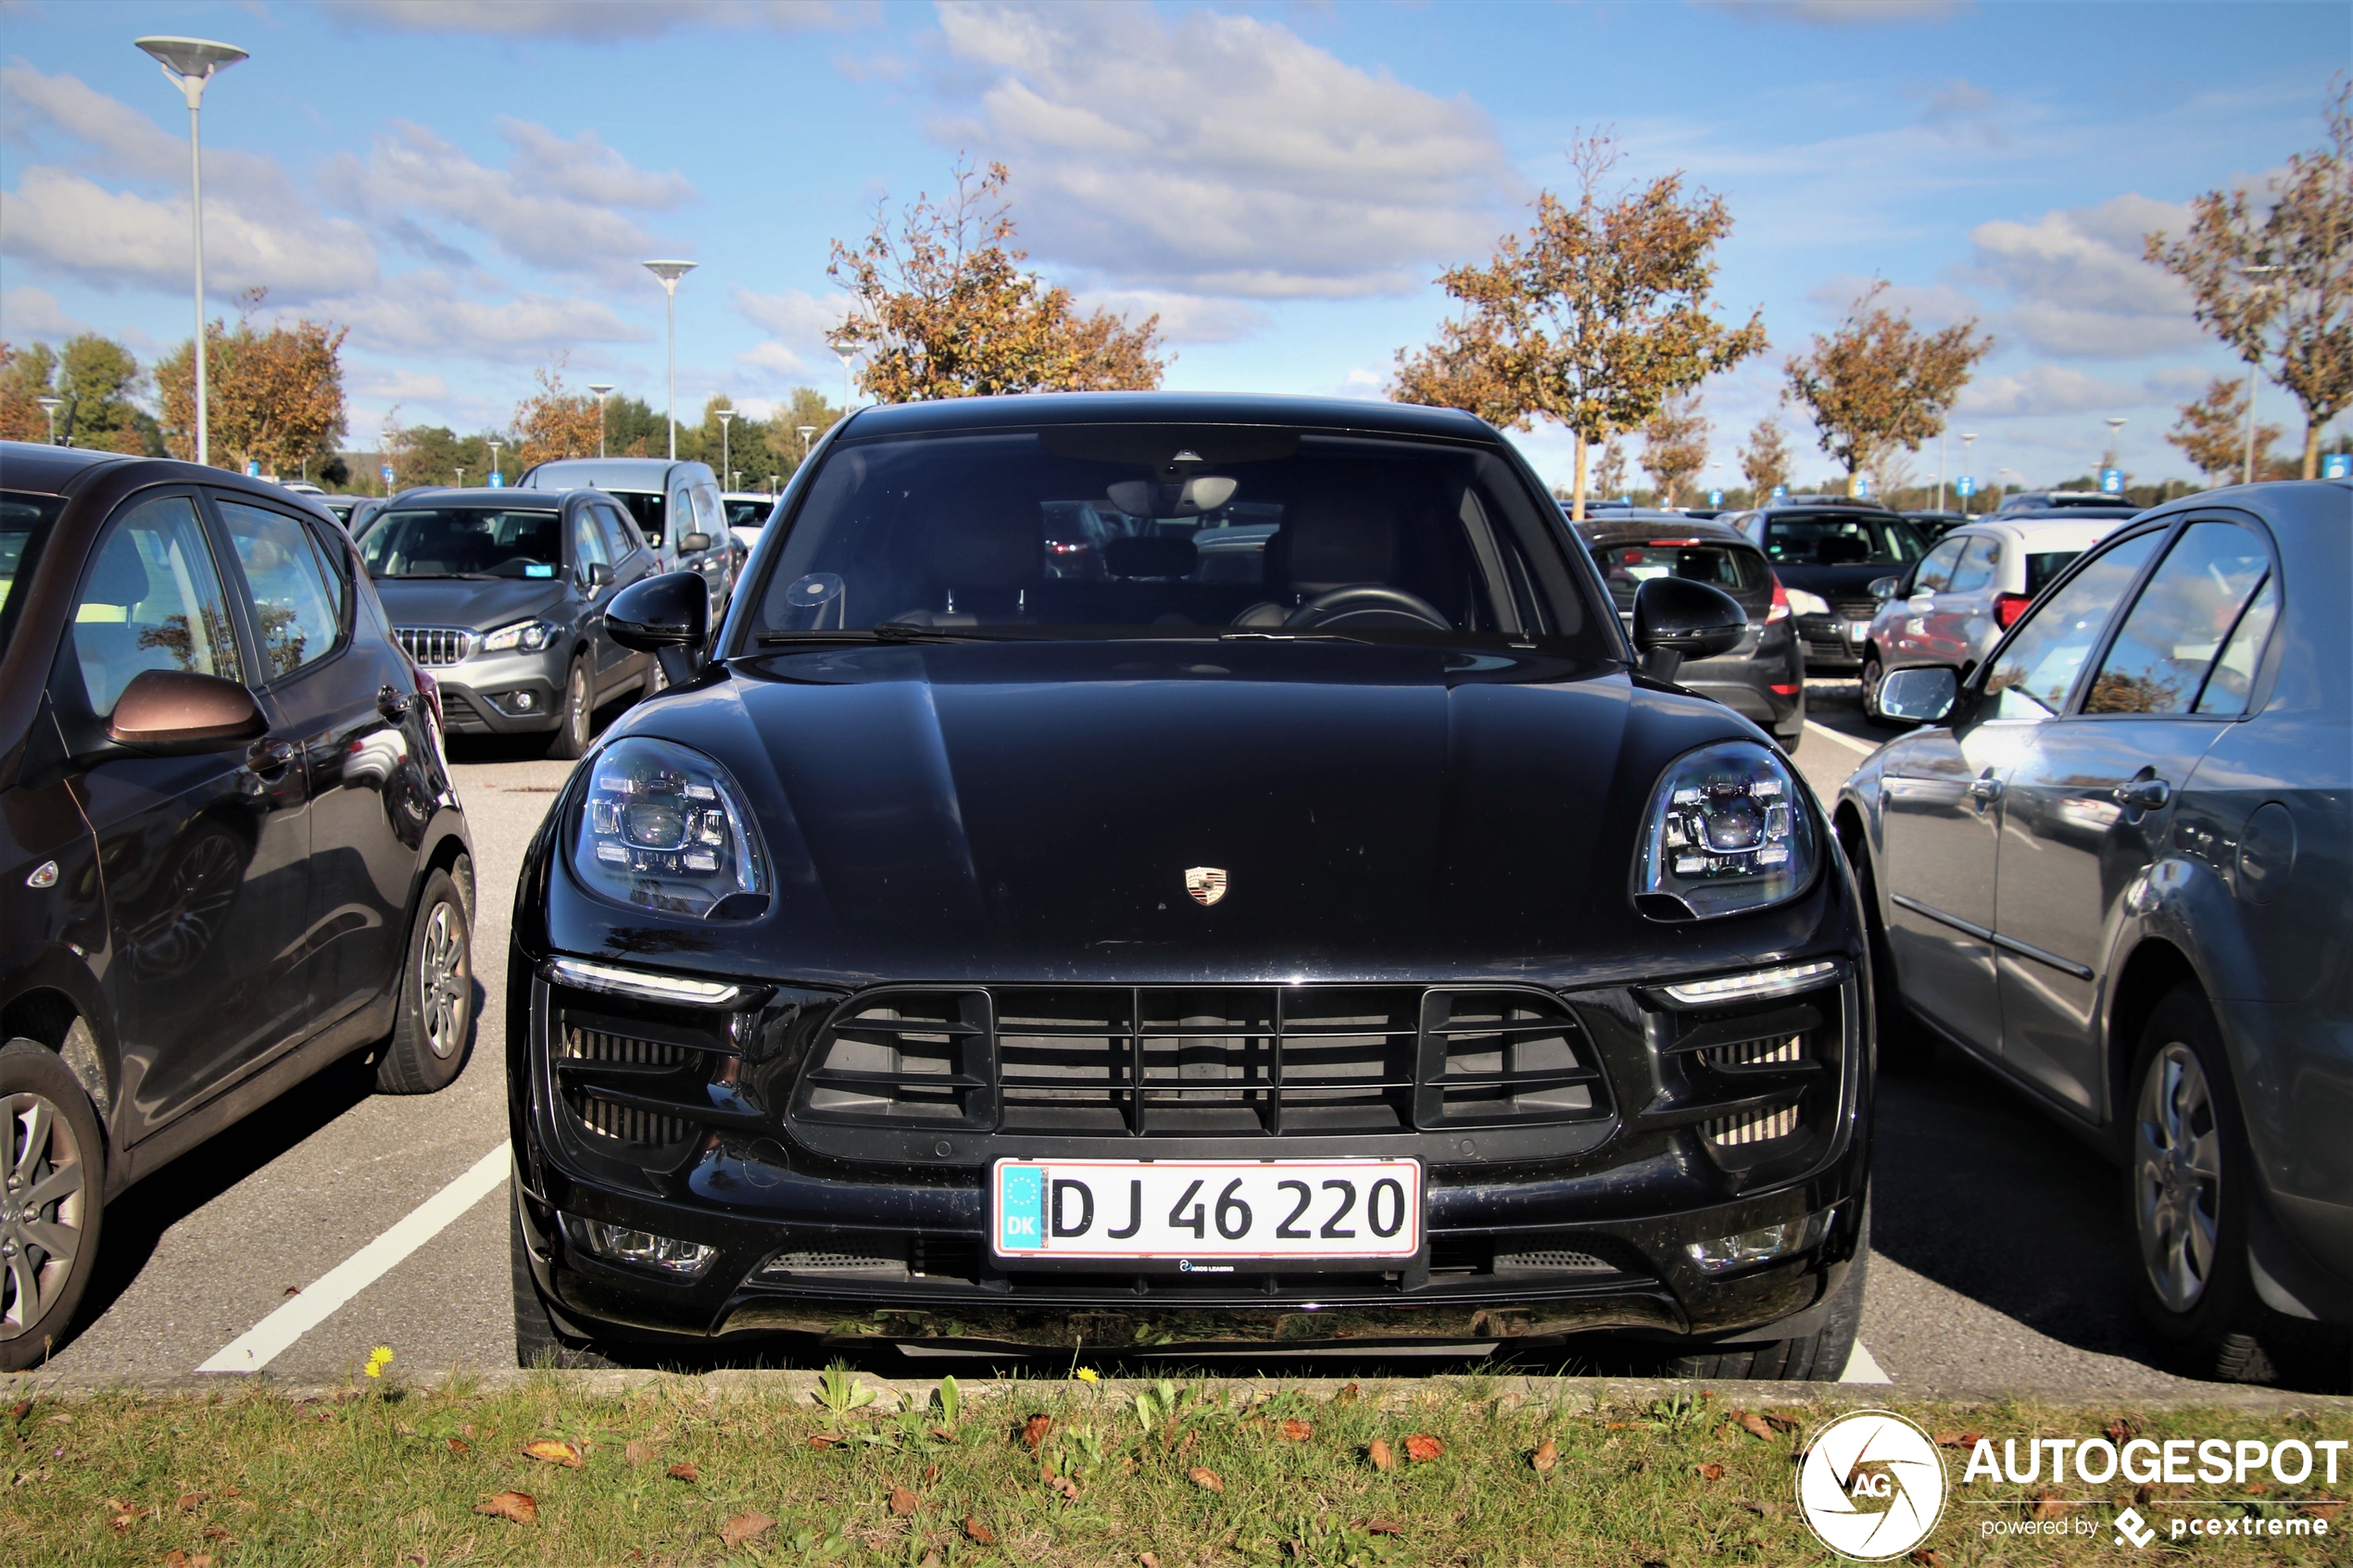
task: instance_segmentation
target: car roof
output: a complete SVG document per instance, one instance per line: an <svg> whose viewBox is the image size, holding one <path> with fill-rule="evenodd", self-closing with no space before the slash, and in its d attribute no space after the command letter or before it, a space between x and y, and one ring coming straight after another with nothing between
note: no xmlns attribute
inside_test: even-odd
<svg viewBox="0 0 2353 1568"><path fill-rule="evenodd" d="M610 491L662 490L672 470L682 468L697 470L714 478L708 465L698 460L643 458L581 458L547 460L531 466L517 483L518 487L535 489L561 489L591 487Z"/></svg>
<svg viewBox="0 0 2353 1568"><path fill-rule="evenodd" d="M1464 411L1371 400L1227 393L1137 392L1129 393L1047 393L936 400L853 410L837 439L853 440L938 431L1020 427L1045 424L1239 424L1349 430L1500 442L1500 434L1484 421Z"/></svg>
<svg viewBox="0 0 2353 1568"><path fill-rule="evenodd" d="M1708 521L1686 518L1679 521L1665 520L1608 518L1575 525L1581 539L1590 546L1635 543L1662 539L1686 540L1736 546L1756 554L1756 546L1735 529Z"/></svg>
<svg viewBox="0 0 2353 1568"><path fill-rule="evenodd" d="M2086 518L2080 515L2072 517L2003 517L1981 519L1948 532L1937 542L1940 546L1950 539L1986 536L2012 538L2029 550L2084 549L2109 534L2125 518Z"/></svg>
<svg viewBox="0 0 2353 1568"><path fill-rule="evenodd" d="M42 443L0 441L0 487L39 494L62 495L91 470L109 463L140 460L129 455L59 446Z"/></svg>
<svg viewBox="0 0 2353 1568"><path fill-rule="evenodd" d="M2067 507L2042 508L2021 508L2016 511L2000 511L1983 515L1973 521L1983 521L1997 520L2007 522L2044 520L2123 520L2137 516L2143 508L2126 506L2103 508L2082 507Z"/></svg>
<svg viewBox="0 0 2353 1568"><path fill-rule="evenodd" d="M1870 511L1896 516L1893 509L1879 500L1863 497L1850 497L1818 494L1792 495L1754 509L1768 512L1797 510L1843 509Z"/></svg>
<svg viewBox="0 0 2353 1568"><path fill-rule="evenodd" d="M387 509L414 502L428 502L435 508L470 508L518 510L559 510L572 495L585 491L587 487L571 487L563 490L532 488L485 487L425 487L405 491L391 499ZM519 490L522 504L518 505Z"/></svg>

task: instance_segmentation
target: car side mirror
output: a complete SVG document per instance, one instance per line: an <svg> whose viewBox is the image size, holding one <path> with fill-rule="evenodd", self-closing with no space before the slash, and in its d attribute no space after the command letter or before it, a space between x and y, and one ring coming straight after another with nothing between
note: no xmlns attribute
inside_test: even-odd
<svg viewBox="0 0 2353 1568"><path fill-rule="evenodd" d="M1869 583L1867 591L1872 598L1883 601L1898 596L1902 593L1904 579L1899 576L1892 575L1876 579Z"/></svg>
<svg viewBox="0 0 2353 1568"><path fill-rule="evenodd" d="M711 536L705 533L698 531L686 533L680 539L680 550L685 553L696 553L708 550L711 543Z"/></svg>
<svg viewBox="0 0 2353 1568"><path fill-rule="evenodd" d="M592 590L609 585L613 580L614 575L613 569L608 562L589 562L586 571L587 583Z"/></svg>
<svg viewBox="0 0 2353 1568"><path fill-rule="evenodd" d="M156 755L189 755L225 750L265 734L269 724L250 691L240 683L200 673L152 669L137 673L121 693L107 725L109 738L120 745Z"/></svg>
<svg viewBox="0 0 2353 1568"><path fill-rule="evenodd" d="M1878 705L1884 717L1903 721L1931 724L1947 721L1952 715L1959 696L1959 673L1955 668L1944 666L1912 666L1888 672L1882 679L1878 695Z"/></svg>
<svg viewBox="0 0 2353 1568"><path fill-rule="evenodd" d="M607 633L624 648L655 653L672 684L684 684L699 672L709 634L710 587L698 573L682 571L663 573L639 581L616 595L606 609Z"/></svg>
<svg viewBox="0 0 2353 1568"><path fill-rule="evenodd" d="M1686 578L1662 577L1643 582L1635 593L1631 632L1643 673L1660 681L1673 682L1685 659L1715 657L1730 651L1748 629L1746 614L1737 600L1713 586Z"/></svg>

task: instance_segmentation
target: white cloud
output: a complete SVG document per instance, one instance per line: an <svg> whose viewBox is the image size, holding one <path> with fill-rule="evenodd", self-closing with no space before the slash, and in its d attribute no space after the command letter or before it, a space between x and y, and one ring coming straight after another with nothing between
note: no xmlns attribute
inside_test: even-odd
<svg viewBox="0 0 2353 1568"><path fill-rule="evenodd" d="M332 302L330 314L351 326L355 340L371 348L438 358L453 355L512 362L539 361L585 343L648 340L653 334L623 320L610 306L598 301L523 290L485 299L438 270L422 270L388 278L379 289Z"/></svg>
<svg viewBox="0 0 2353 1568"><path fill-rule="evenodd" d="M0 339L20 344L30 341L64 339L93 330L90 324L66 315L56 296L45 290L29 286L0 290Z"/></svg>
<svg viewBox="0 0 2353 1568"><path fill-rule="evenodd" d="M2128 358L2189 346L2204 339L2190 313L2190 295L2180 282L2143 258L2144 235L2152 231L2176 229L2187 220L2184 207L2128 193L2090 207L2054 209L2032 222L1990 221L1972 229L1973 277L2007 292L2015 301L2003 321L2008 332L2041 352L2070 358Z"/></svg>
<svg viewBox="0 0 2353 1568"><path fill-rule="evenodd" d="M1149 317L1159 316L1159 331L1169 342L1204 344L1235 342L1250 337L1271 324L1271 318L1264 311L1238 299L1206 297L1166 290L1081 291L1075 299L1081 311L1106 309L1137 326Z"/></svg>
<svg viewBox="0 0 2353 1568"><path fill-rule="evenodd" d="M1751 20L1787 21L1823 27L1842 27L1929 23L1946 19L1966 8L1958 0L1697 0L1707 8L1727 11Z"/></svg>
<svg viewBox="0 0 2353 1568"><path fill-rule="evenodd" d="M615 43L648 39L688 28L795 31L853 26L873 16L872 5L824 0L661 0L648 4L623 3L619 0L346 0L336 14L348 23L396 31Z"/></svg>
<svg viewBox="0 0 2353 1568"><path fill-rule="evenodd" d="M0 194L0 252L92 282L170 290L187 286L190 267L191 224L185 197L157 201L128 191L111 191L82 174L38 164L21 170L16 192ZM208 194L205 209L207 290L218 298L260 285L281 299L298 301L371 286L378 276L373 245L359 224L313 213L288 223L253 213L233 195Z"/></svg>
<svg viewBox="0 0 2353 1568"><path fill-rule="evenodd" d="M1898 315L1909 315L1916 326L1934 332L1983 315L1983 307L1974 296L1950 284L1910 285L1892 284L1878 296L1877 305ZM1843 319L1880 281L1851 274L1840 274L1808 290L1807 299L1821 307L1828 316Z"/></svg>
<svg viewBox="0 0 2353 1568"><path fill-rule="evenodd" d="M781 342L767 340L735 357L735 362L748 369L767 373L785 380L797 382L809 380L812 373L809 366L798 353Z"/></svg>
<svg viewBox="0 0 2353 1568"><path fill-rule="evenodd" d="M766 295L738 286L731 291L730 299L739 314L783 343L803 349L824 350L826 333L837 326L849 313L849 300L846 295L835 295L820 299L798 289L776 295Z"/></svg>
<svg viewBox="0 0 2353 1568"><path fill-rule="evenodd" d="M2081 414L2146 406L2150 400L2147 391L2106 381L2065 366L2038 365L2018 373L1981 379L1965 388L1956 402L1956 412L1990 418Z"/></svg>
<svg viewBox="0 0 2353 1568"><path fill-rule="evenodd" d="M1482 249L1503 227L1502 209L1519 185L1490 119L1467 99L1449 100L1346 64L1284 28L1252 18L1195 11L1169 22L1144 6L1021 9L999 6L944 6L938 14L950 56L976 86L948 85L970 111L934 127L942 141L984 147L1018 169L1013 194L1024 238L1045 259L1094 272L1109 287L1260 298L1350 297L1420 287L1439 262Z"/></svg>

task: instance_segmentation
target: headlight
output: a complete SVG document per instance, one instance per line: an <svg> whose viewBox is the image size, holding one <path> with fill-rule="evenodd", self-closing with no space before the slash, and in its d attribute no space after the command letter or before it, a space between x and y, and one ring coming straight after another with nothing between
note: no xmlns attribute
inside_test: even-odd
<svg viewBox="0 0 2353 1568"><path fill-rule="evenodd" d="M615 742L596 756L573 858L576 872L590 887L619 901L648 909L702 917L731 895L766 893L765 858L756 830L732 779L716 762L684 746L643 736Z"/></svg>
<svg viewBox="0 0 2353 1568"><path fill-rule="evenodd" d="M1811 883L1816 856L1811 824L1791 773L1774 754L1754 742L1735 741L1705 746L1680 758L1663 773L1652 798L1636 875L1637 902L1649 913L1665 918L1705 918L1759 909L1794 897Z"/></svg>
<svg viewBox="0 0 2353 1568"><path fill-rule="evenodd" d="M480 646L480 652L494 652L516 650L535 652L546 648L558 633L559 628L542 621L529 620L513 623L492 632L485 636Z"/></svg>
<svg viewBox="0 0 2353 1568"><path fill-rule="evenodd" d="M1831 605L1820 596L1801 589L1786 589L1785 596L1793 615L1827 616L1831 614Z"/></svg>

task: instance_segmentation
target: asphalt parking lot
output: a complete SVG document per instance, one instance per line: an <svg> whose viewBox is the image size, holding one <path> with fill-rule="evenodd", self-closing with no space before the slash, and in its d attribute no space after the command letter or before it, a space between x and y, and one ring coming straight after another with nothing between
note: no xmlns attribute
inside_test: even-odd
<svg viewBox="0 0 2353 1568"><path fill-rule="evenodd" d="M454 759L477 847L480 897L473 949L481 1005L475 1056L459 1081L436 1097L375 1098L359 1068L329 1073L132 1190L107 1213L104 1256L77 1334L49 1370L76 1383L181 1378L208 1366L258 1367L287 1381L342 1380L383 1345L406 1374L512 1366L500 1052L508 912L522 848L571 765L468 746ZM1966 1065L1946 1062L1931 1077L1884 1080L1875 1165L1875 1248L1860 1343L1849 1380L2125 1395L2190 1387L2160 1368L2131 1306L2132 1247L2114 1169ZM1876 741L1856 709L1853 683L1822 683L1812 689L1813 721L1797 760L1826 799Z"/></svg>

